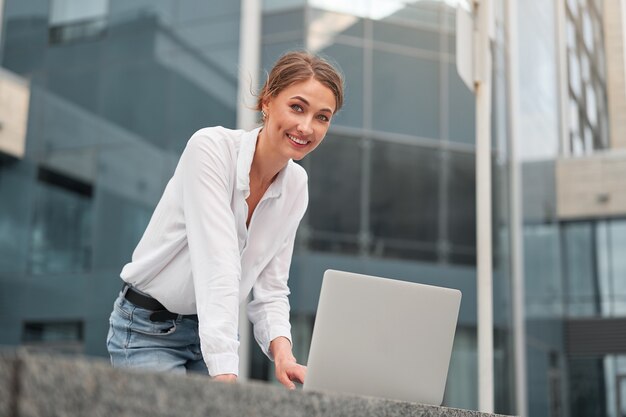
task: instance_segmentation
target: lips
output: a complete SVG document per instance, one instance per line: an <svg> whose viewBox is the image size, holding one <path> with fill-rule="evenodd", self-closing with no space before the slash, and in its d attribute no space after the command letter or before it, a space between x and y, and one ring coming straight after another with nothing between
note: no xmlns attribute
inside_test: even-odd
<svg viewBox="0 0 626 417"><path fill-rule="evenodd" d="M297 137L289 134L286 134L292 143L298 146L303 147L301 146L306 146L310 141L303 139Z"/></svg>

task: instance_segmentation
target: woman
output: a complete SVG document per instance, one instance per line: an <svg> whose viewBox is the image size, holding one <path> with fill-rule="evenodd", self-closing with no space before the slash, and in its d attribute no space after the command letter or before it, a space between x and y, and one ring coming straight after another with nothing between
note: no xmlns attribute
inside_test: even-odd
<svg viewBox="0 0 626 417"><path fill-rule="evenodd" d="M255 338L264 352L274 361L276 378L288 388L295 389L294 380L303 383L307 368L298 364L292 355L287 281L296 231L308 203L307 178L305 171L292 161L302 159L322 142L332 119L343 103L343 81L339 72L323 59L306 52L289 52L277 61L258 97L257 109L262 113L263 126L249 132L218 127L201 129L191 137L142 238L120 275L126 284L116 301L111 316L107 345L113 366L177 372L195 371L208 372L216 380L235 381L238 373L238 308L252 290L253 299L248 306L248 315L254 327Z"/></svg>

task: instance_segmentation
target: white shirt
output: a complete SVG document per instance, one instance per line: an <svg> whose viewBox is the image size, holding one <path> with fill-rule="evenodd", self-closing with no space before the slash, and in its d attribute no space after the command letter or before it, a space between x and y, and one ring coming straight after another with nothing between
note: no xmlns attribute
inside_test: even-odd
<svg viewBox="0 0 626 417"><path fill-rule="evenodd" d="M249 174L260 127L250 132L214 127L199 130L190 139L141 239L132 255L132 261L123 267L121 276L124 281L161 302L169 311L181 314L198 314L201 349L210 374L238 373L238 308L252 290L254 299L248 304L248 316L254 326L255 339L270 359L269 343L281 335L291 340L287 281L296 231L308 203L307 175L303 168L291 161L280 172L257 205L247 229L248 206L245 200L249 195Z"/></svg>

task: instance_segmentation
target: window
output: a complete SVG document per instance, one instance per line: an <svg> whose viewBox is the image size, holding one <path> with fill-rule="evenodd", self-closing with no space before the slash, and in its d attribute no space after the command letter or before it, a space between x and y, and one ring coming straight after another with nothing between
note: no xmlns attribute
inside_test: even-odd
<svg viewBox="0 0 626 417"><path fill-rule="evenodd" d="M438 225L440 213L439 198L439 151L415 146L381 142L374 142L372 155L371 202L370 228L374 239L373 255L432 261L436 260L436 245L438 238Z"/></svg>
<svg viewBox="0 0 626 417"><path fill-rule="evenodd" d="M36 350L50 350L58 352L75 354L82 353L83 349L84 333L84 323L81 321L52 321L50 322L25 322L23 326L22 337L22 343L29 348Z"/></svg>
<svg viewBox="0 0 626 417"><path fill-rule="evenodd" d="M332 135L328 135L321 146L314 153L309 156L309 195L310 199L308 215L309 225L312 230L312 248L318 250L346 252L355 252L358 233L360 229L361 209L361 184L363 177L361 170L362 150L362 144L359 140L347 137Z"/></svg>
<svg viewBox="0 0 626 417"><path fill-rule="evenodd" d="M51 44L55 44L78 40L95 38L100 36L104 33L106 26L106 18L108 10L108 0L84 0L80 1L68 0L51 0L50 4L49 27L49 40Z"/></svg>
<svg viewBox="0 0 626 417"><path fill-rule="evenodd" d="M92 186L83 182L44 168L39 168L37 188L37 199L35 205L33 222L31 232L31 249L29 263L30 270L34 274L84 272L90 270L92 243L91 239L92 191Z"/></svg>
<svg viewBox="0 0 626 417"><path fill-rule="evenodd" d="M416 136L436 139L440 139L439 120L440 115L439 72L439 61L380 50L375 50L373 57L373 95L374 99L372 120L374 130L406 134ZM404 71L397 71L400 67Z"/></svg>

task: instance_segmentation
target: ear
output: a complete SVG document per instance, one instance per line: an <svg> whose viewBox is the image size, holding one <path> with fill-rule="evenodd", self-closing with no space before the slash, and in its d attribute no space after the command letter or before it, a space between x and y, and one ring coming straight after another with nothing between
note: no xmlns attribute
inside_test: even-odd
<svg viewBox="0 0 626 417"><path fill-rule="evenodd" d="M266 113L267 115L269 108L270 101L268 98L264 98L262 101L262 111Z"/></svg>

